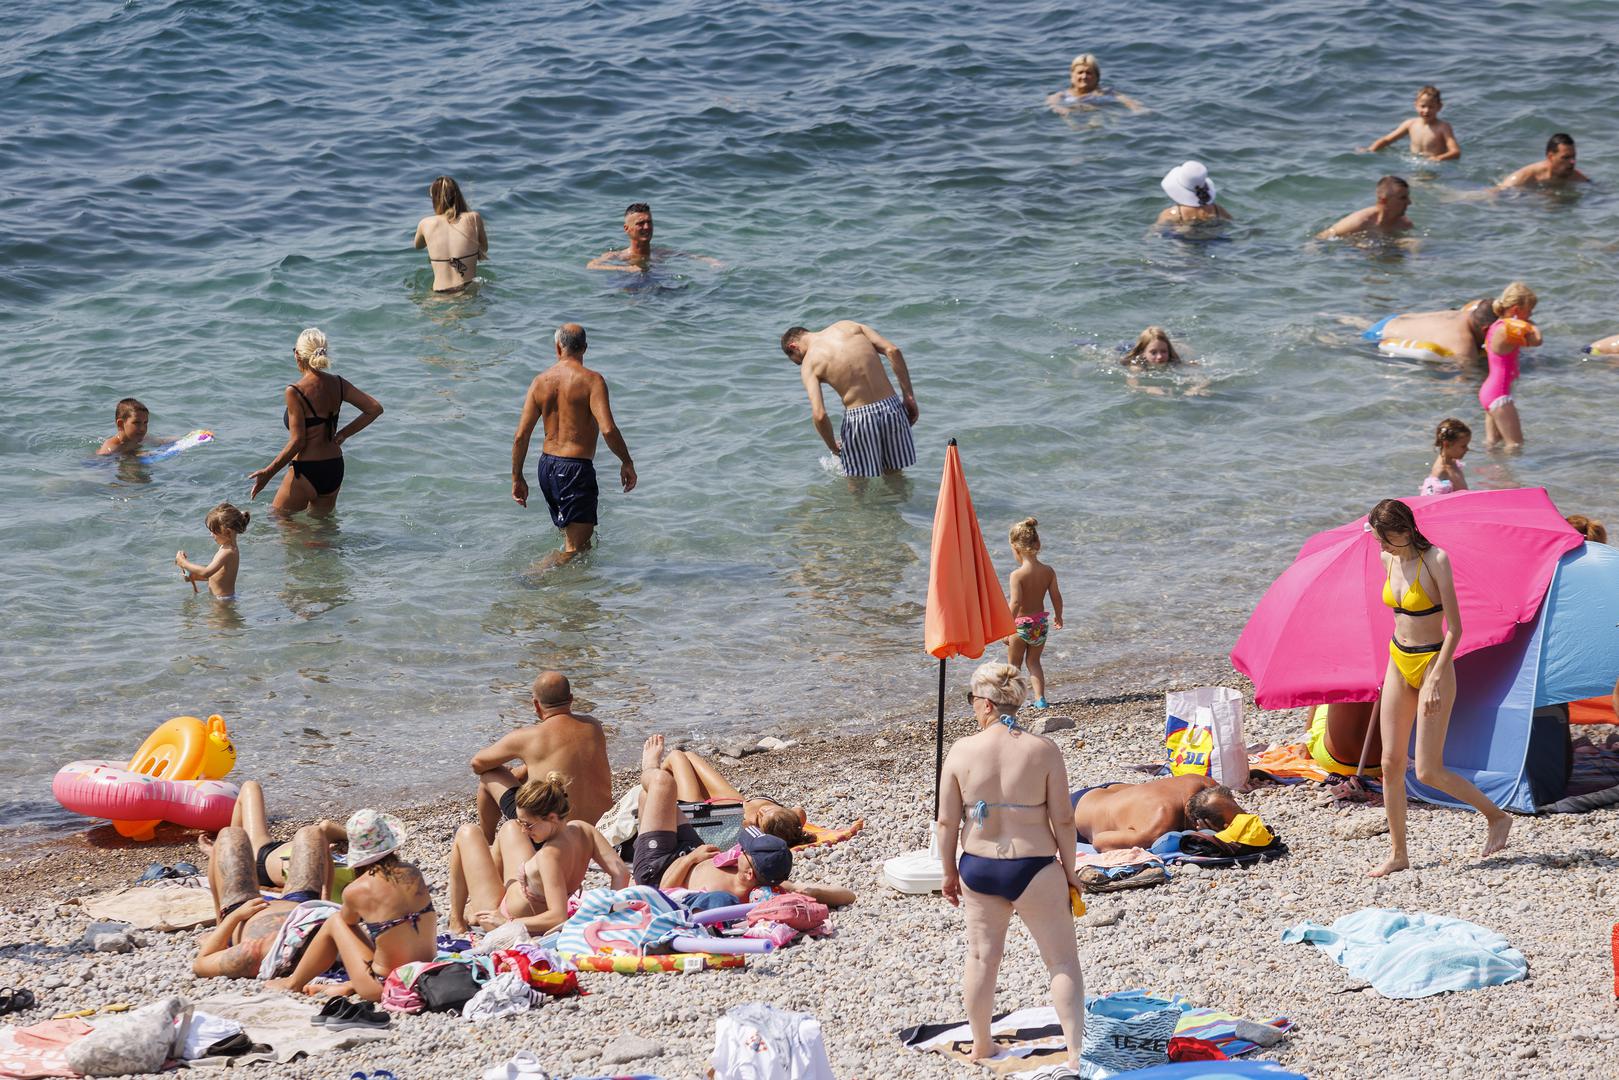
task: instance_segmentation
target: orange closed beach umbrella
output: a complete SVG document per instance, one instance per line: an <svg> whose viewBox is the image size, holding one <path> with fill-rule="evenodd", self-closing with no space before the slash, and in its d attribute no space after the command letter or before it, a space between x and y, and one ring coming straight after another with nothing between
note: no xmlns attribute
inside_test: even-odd
<svg viewBox="0 0 1619 1080"><path fill-rule="evenodd" d="M986 646L1004 639L1014 632L1013 617L985 546L962 467L955 439L951 439L947 449L935 513L925 623L925 650L940 660L936 747L935 819L938 813L940 778L942 774L944 706L946 660L952 656L981 657Z"/></svg>

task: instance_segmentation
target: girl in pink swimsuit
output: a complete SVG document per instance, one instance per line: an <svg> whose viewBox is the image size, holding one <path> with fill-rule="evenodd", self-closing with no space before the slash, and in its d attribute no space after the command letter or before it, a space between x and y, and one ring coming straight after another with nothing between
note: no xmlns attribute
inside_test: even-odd
<svg viewBox="0 0 1619 1080"><path fill-rule="evenodd" d="M1511 391L1520 372L1518 359L1521 347L1541 345L1541 334L1530 320L1538 300L1532 289L1522 282L1512 282L1492 304L1492 309L1498 317L1485 334L1485 348L1489 372L1479 392L1479 400L1485 411L1485 446L1492 447L1504 443L1509 449L1523 445L1522 429Z"/></svg>

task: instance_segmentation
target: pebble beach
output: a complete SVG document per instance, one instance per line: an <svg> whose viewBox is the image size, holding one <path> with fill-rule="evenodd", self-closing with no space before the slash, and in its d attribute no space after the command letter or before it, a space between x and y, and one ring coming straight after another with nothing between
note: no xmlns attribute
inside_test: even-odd
<svg viewBox="0 0 1619 1080"><path fill-rule="evenodd" d="M1290 855L1246 869L1177 868L1164 886L1092 897L1077 930L1087 995L1143 987L1261 1021L1285 1015L1297 1025L1278 1045L1255 1054L1317 1078L1619 1076L1619 1027L1607 944L1619 889L1614 811L1516 820L1508 851L1480 860L1481 821L1473 814L1414 803L1410 818L1413 870L1374 883L1364 875L1387 851L1377 808L1334 809L1321 785L1255 789L1241 800L1289 844ZM846 843L799 853L797 876L856 890L859 903L835 913L836 935L750 960L746 969L667 975L581 974L585 996L546 1003L537 1011L476 1026L451 1013L396 1017L387 1041L256 1072L290 1080L315 1080L386 1067L401 1080L469 1079L527 1047L558 1077L634 1071L683 1080L704 1075L718 1017L735 1004L759 1001L817 1016L838 1077L945 1078L988 1074L900 1046L894 1033L907 1025L962 1018L959 981L966 943L960 912L938 896L903 896L878 881L883 859L925 845L932 800L932 714L919 713L872 733L794 736L791 747L724 763L742 788L802 803L815 821L842 825L862 817L866 828ZM81 938L89 922L76 900L133 880L150 861L198 860L194 838L165 832L155 844L121 847L103 827L63 843L13 853L0 868L0 985L34 987L40 1006L12 1021L26 1024L69 1009L148 1001L171 992L198 999L232 983L192 980L190 966L200 933L144 933L145 945L127 954L55 952ZM1282 945L1282 929L1306 920L1324 923L1366 906L1450 914L1500 932L1529 960L1529 977L1517 983L1417 1000L1389 1000L1354 982L1309 944ZM1143 693L1122 701L1054 703L1052 738L1063 748L1073 786L1140 777L1129 766L1162 760L1163 696ZM432 804L399 809L411 832L405 854L422 867L443 910L449 845L456 826L471 819L470 796L460 792ZM1025 930L1014 920L996 996L996 1012L1048 1003L1045 975ZM1303 727L1301 713L1247 712L1247 741L1296 741ZM947 741L969 733L967 718L948 718ZM1248 688L1233 672L1210 680Z"/></svg>

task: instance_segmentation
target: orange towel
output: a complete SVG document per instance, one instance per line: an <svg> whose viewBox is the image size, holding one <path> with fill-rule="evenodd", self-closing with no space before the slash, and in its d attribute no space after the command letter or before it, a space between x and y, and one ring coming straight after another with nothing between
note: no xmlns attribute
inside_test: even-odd
<svg viewBox="0 0 1619 1080"><path fill-rule="evenodd" d="M835 829L808 823L804 825L803 831L813 838L811 842L794 847L795 852L821 846L829 846L849 839L862 830L864 825L864 819L858 819L853 823L840 829Z"/></svg>
<svg viewBox="0 0 1619 1080"><path fill-rule="evenodd" d="M1619 716L1615 715L1610 697L1602 696L1569 703L1569 724L1619 724Z"/></svg>
<svg viewBox="0 0 1619 1080"><path fill-rule="evenodd" d="M1279 778L1301 778L1325 783L1335 779L1311 757L1304 743L1273 745L1256 754L1249 754L1249 768L1263 770Z"/></svg>

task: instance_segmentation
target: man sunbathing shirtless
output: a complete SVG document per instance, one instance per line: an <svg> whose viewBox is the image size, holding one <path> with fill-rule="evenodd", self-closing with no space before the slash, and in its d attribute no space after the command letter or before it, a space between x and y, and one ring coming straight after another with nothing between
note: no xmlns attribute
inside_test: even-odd
<svg viewBox="0 0 1619 1080"><path fill-rule="evenodd" d="M640 828L635 840L632 875L636 884L670 888L685 888L701 892L727 892L744 903L755 888L766 885L784 892L798 892L833 907L851 904L857 899L851 890L789 881L793 861L792 850L784 840L751 826L743 828L739 851L720 857L719 849L702 841L678 807L675 776L663 768L664 736L652 735L644 742L641 781L645 792L639 812Z"/></svg>
<svg viewBox="0 0 1619 1080"><path fill-rule="evenodd" d="M1074 823L1080 839L1103 851L1149 846L1166 832L1208 828L1219 830L1226 827L1236 815L1244 812L1229 789L1219 785L1211 778L1200 774L1166 777L1137 784L1115 783L1082 789L1074 795Z"/></svg>
<svg viewBox="0 0 1619 1080"><path fill-rule="evenodd" d="M245 828L229 825L214 838L208 861L208 876L219 925L202 940L192 971L196 977L258 978L263 959L288 916L303 901L320 898L326 887L330 860L327 841L320 825L301 828L294 836L284 881L285 890L280 900L267 900L260 896L254 846Z"/></svg>

